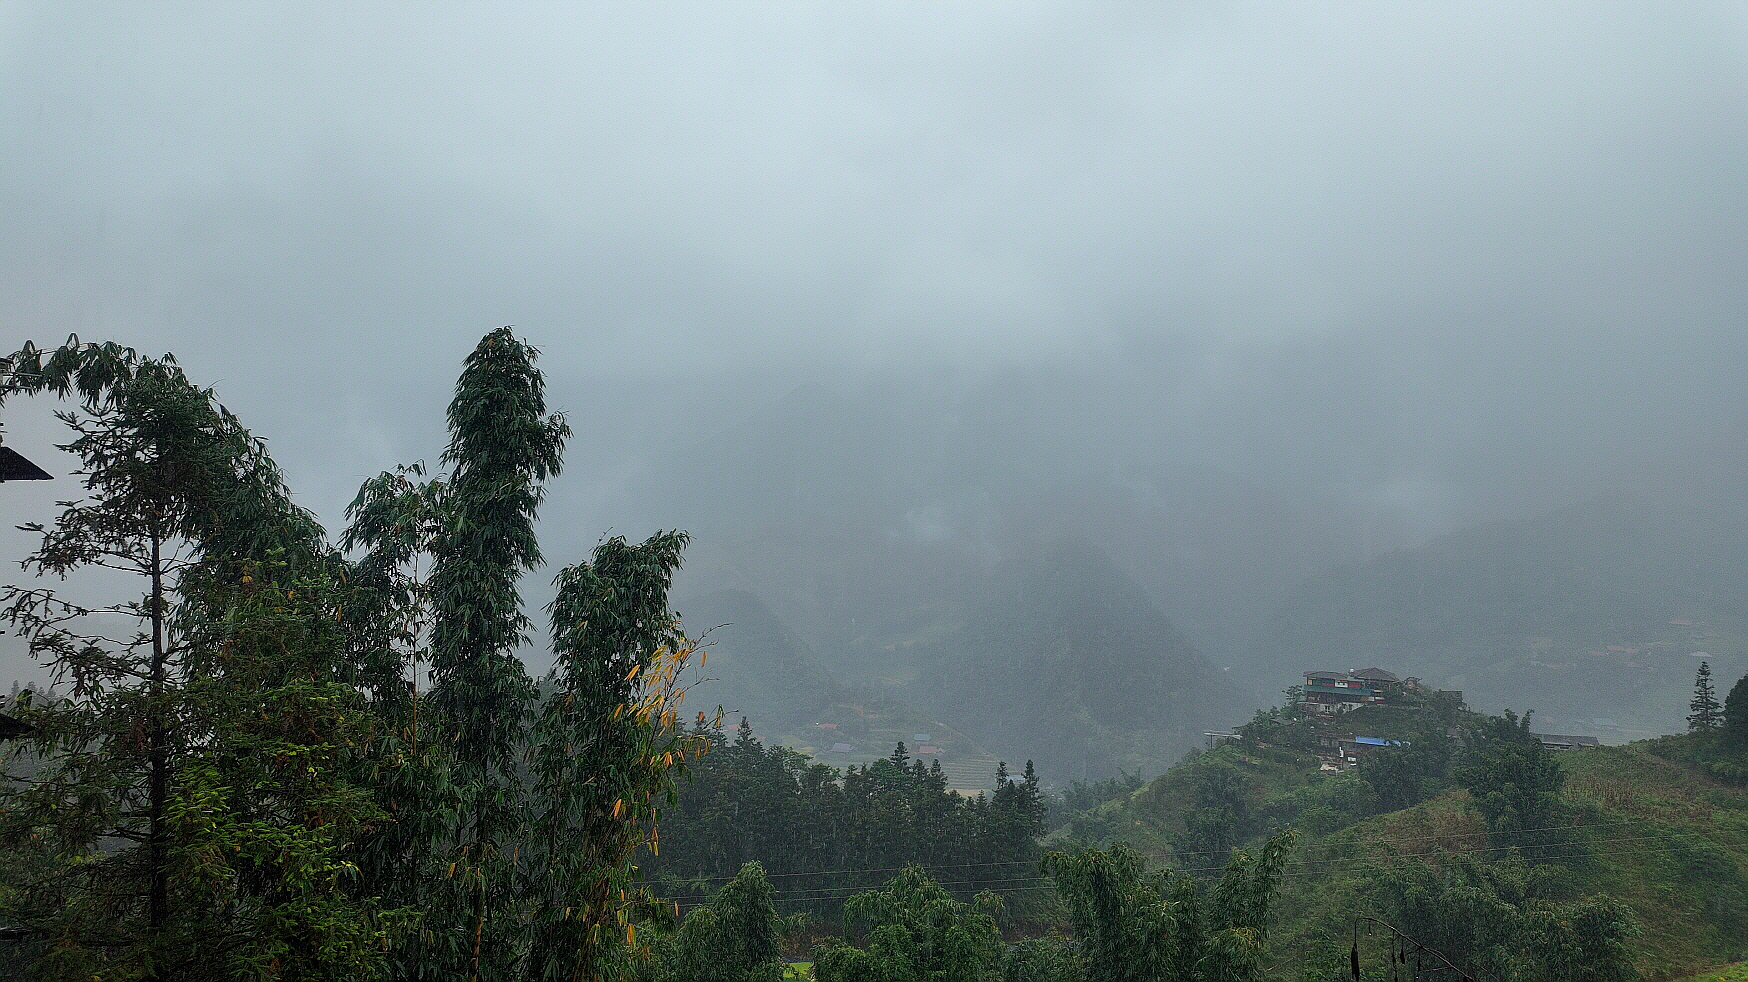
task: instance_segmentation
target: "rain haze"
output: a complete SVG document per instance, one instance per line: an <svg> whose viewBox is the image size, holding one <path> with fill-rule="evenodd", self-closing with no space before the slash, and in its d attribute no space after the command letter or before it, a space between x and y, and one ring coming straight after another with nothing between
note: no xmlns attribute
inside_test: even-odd
<svg viewBox="0 0 1748 982"><path fill-rule="evenodd" d="M758 596L843 681L887 686L945 720L953 707L927 703L931 662L885 664L867 653L923 649L978 620L930 607L949 585L1015 571L1068 541L1109 562L1222 674L1232 677L1234 713L1271 699L1303 669L1358 667L1308 625L1331 575L1361 576L1376 557L1482 556L1476 535L1539 542L1547 515L1614 544L1599 553L1709 572L1680 596L1634 593L1635 617L1700 624L1693 638L1547 627L1485 640L1492 675L1425 653L1396 666L1467 691L1479 709L1533 708L1534 672L1577 673L1590 649L1635 648L1626 665L1658 673L1666 703L1638 707L1642 729L1678 728L1694 647L1705 642L1729 679L1746 671L1743 599L1689 609L1743 579L1743 482L1748 481L1748 15L1740 4L6 4L0 7L0 348L77 336L170 353L267 440L301 500L335 532L360 481L400 462L436 461L461 358L488 330L507 324L541 350L550 408L568 412L575 436L542 513L542 546L551 564L581 560L601 535L687 528L694 535L679 610L731 588ZM64 475L48 399L8 401L6 444ZM74 479L3 488L6 524L47 519ZM1622 715L1575 693L1541 707L1570 726ZM8 673L30 678L20 644L6 650ZM1663 667L1629 661L1641 647L1668 656ZM543 603L550 571L525 581Z"/></svg>

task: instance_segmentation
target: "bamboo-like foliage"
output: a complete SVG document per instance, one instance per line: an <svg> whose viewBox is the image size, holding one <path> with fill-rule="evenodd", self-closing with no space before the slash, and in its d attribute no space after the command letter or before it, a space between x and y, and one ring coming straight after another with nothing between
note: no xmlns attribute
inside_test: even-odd
<svg viewBox="0 0 1748 982"><path fill-rule="evenodd" d="M978 980L991 978L1001 952L1001 936L995 919L1002 907L999 897L985 891L971 904L960 903L916 865L907 865L881 889L857 894L846 902L843 914L846 935L860 934L866 937L865 948L830 940L814 949L816 977L822 982L883 982L890 979L937 980Z"/></svg>
<svg viewBox="0 0 1748 982"><path fill-rule="evenodd" d="M366 483L351 506L344 545L365 550L354 566L360 604L355 616L359 679L371 694L377 717L375 784L397 824L365 845L367 881L397 901L416 904L424 914L420 930L392 955L397 973L408 978L514 978L527 953L527 905L516 892L526 790L520 770L535 687L516 652L529 640L517 582L542 561L534 529L545 480L559 472L568 429L562 416L545 413L543 378L534 365L538 352L505 328L487 334L466 360L448 414L450 441L441 461L452 469L447 478L424 481L421 467L404 468ZM432 687L421 700L409 676L421 661L429 664ZM420 578L417 563L429 556L429 578Z"/></svg>
<svg viewBox="0 0 1748 982"><path fill-rule="evenodd" d="M780 917L773 904L774 891L761 864L750 861L707 903L693 908L676 934L658 944L658 958L643 968L643 977L655 982L780 982L785 975L781 952L782 937L800 927L806 915Z"/></svg>
<svg viewBox="0 0 1748 982"><path fill-rule="evenodd" d="M655 824L661 807L673 800L673 777L709 745L702 737L682 733L678 718L685 691L680 679L694 650L667 605L667 593L688 537L682 532L663 532L636 546L617 536L598 545L591 562L567 567L557 578L558 594L551 606L556 685L536 724L533 756L536 860L530 867L528 893L550 899L536 910L529 978L581 980L611 977L638 948L628 914L641 896L633 886L634 854L645 844L657 849Z"/></svg>
<svg viewBox="0 0 1748 982"><path fill-rule="evenodd" d="M394 973L407 979L597 979L617 972L638 948L628 913L641 896L634 886L634 853L655 843L655 821L675 775L706 743L683 735L676 721L685 690L680 680L693 650L667 606L667 593L687 536L666 531L637 546L616 537L599 545L591 561L562 571L552 612L555 673L543 703L516 653L529 638L516 583L542 559L533 531L545 480L559 472L567 429L561 416L547 415L535 351L505 329L488 334L466 361L449 413L448 477L426 481L417 466L367 481L350 510L346 546L365 550L352 567L358 596L354 634L360 675L378 718L374 778L381 803L397 820L365 843L365 881L395 903L419 907L422 925L390 954ZM421 698L406 679L420 663L429 663L433 687ZM430 557L429 578L420 578L417 563Z"/></svg>
<svg viewBox="0 0 1748 982"><path fill-rule="evenodd" d="M560 472L563 446L570 432L561 415L545 415L543 376L533 367L537 353L504 327L486 336L467 359L448 413L451 440L441 459L454 470L435 499L437 525L431 545L433 560L429 589L434 613L430 643L433 707L445 717L463 774L489 784L512 774L523 714L534 696L533 685L516 654L531 623L522 611L517 585L522 574L542 562L533 526L544 495L542 482ZM489 806L474 818L489 823L475 835L488 838L494 817Z"/></svg>
<svg viewBox="0 0 1748 982"><path fill-rule="evenodd" d="M1170 978L1187 982L1259 982L1271 905L1296 835L1290 828L1270 837L1256 856L1235 851L1218 882L1202 897L1191 878L1148 869L1145 857L1121 843L1106 851L1089 849L1077 854L1049 853L1042 864L1066 904L1085 961L1087 977L1124 982L1151 982Z"/></svg>
<svg viewBox="0 0 1748 982"><path fill-rule="evenodd" d="M544 493L542 482L560 470L563 445L570 432L561 415L545 414L543 377L533 365L538 353L505 328L489 333L466 359L448 414L451 441L442 458L453 472L429 497L432 514L430 601L431 718L424 733L439 733L449 752L448 765L456 800L442 803L449 841L438 843L437 856L448 859L440 901L431 911L426 936L438 952L463 955L458 965L438 957L444 977L509 978L525 948L524 925L514 912L515 842L522 801L517 766L535 688L516 652L529 638L516 583L542 560L533 528Z"/></svg>
<svg viewBox="0 0 1748 982"><path fill-rule="evenodd" d="M540 559L533 521L569 433L561 416L547 415L534 351L506 329L489 334L467 360L449 414L448 478L426 480L419 466L367 481L350 510L344 546L362 553L349 564L330 550L314 518L295 506L264 446L174 364L113 345L24 350L15 358L25 389L79 397L83 412L64 414L85 469L86 500L67 503L25 568L55 576L103 566L138 574L144 594L103 608L86 608L38 587L6 587L4 616L73 688L71 698L23 707L44 763L31 780L11 782L0 801L0 836L42 874L8 873L5 915L40 932L43 978L373 978L434 979L603 978L617 973L639 949L628 912L639 902L634 854L655 844L655 823L677 772L708 743L677 726L691 645L666 602L687 536L666 531L637 546L613 538L561 576L554 606L555 689L533 719L537 690L517 655L529 632L516 584ZM103 617L133 618L140 629L119 639L105 635ZM421 697L414 672L428 665L433 686Z"/></svg>

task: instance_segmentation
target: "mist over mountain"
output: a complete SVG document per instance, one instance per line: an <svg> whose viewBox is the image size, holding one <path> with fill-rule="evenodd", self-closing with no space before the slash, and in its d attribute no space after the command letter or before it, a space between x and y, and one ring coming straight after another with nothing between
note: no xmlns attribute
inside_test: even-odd
<svg viewBox="0 0 1748 982"><path fill-rule="evenodd" d="M1330 565L1413 540L1425 523L1341 496L1322 473L1291 481L1243 471L1208 433L1177 440L1141 406L1114 407L1082 377L1017 377L957 386L909 381L839 390L816 383L797 388L708 433L701 433L621 479L622 491L595 505L636 530L657 522L683 526L696 533L681 590L733 585L757 593L814 645L825 664L839 671L837 649L863 635L881 636L921 617L960 581L1022 557L1035 540L1068 536L1104 549L1216 659L1241 651L1260 622L1299 580Z"/></svg>
<svg viewBox="0 0 1748 982"><path fill-rule="evenodd" d="M1147 594L1100 551L1074 540L1043 543L997 569L972 593L961 628L903 647L900 661L908 670L899 693L988 743L1034 759L1054 781L1103 777L1118 771L1154 772L1199 741L1203 730L1222 725L1247 709L1246 693L1198 653Z"/></svg>
<svg viewBox="0 0 1748 982"><path fill-rule="evenodd" d="M1327 469L1308 468L1300 484L1239 473L1200 437L1175 451L1154 431L1125 442L1107 425L1046 427L1001 411L999 385L942 394L920 385L844 391L816 383L793 390L678 452L708 480L646 484L633 509L680 517L699 532L680 591L731 587L753 593L809 644L836 679L888 690L1004 753L1033 755L1078 773L1092 744L1095 771L1146 766L1111 740L1127 697L1156 699L1151 725L1175 732L1156 746L1164 762L1211 726L1227 725L1270 703L1307 668L1385 667L1464 691L1478 708L1537 708L1544 725L1620 738L1678 729L1697 650L1719 657L1727 673L1748 584L1740 557L1748 554L1740 495L1708 489L1625 492L1544 512L1520 497L1517 518L1452 529L1479 512L1453 506L1437 515L1336 493ZM1151 657L1090 659L1081 645L1059 646L1070 613L1081 637L1153 638ZM1072 402L1073 378L1028 389L1028 402ZM1052 673L1069 662L1088 674L1116 665L1126 685ZM1179 701L1168 675L1206 688L1197 700ZM1112 625L1093 612L1121 608ZM1598 686L1598 669L1617 683Z"/></svg>
<svg viewBox="0 0 1748 982"><path fill-rule="evenodd" d="M1347 669L1375 665L1464 692L1468 704L1484 712L1537 710L1538 728L1549 731L1594 733L1615 741L1683 730L1695 671L1705 659L1719 678L1734 679L1748 672L1748 516L1739 500L1611 495L1524 520L1479 526L1314 576L1294 591L1252 646L1252 661L1290 679L1303 669Z"/></svg>
<svg viewBox="0 0 1748 982"><path fill-rule="evenodd" d="M1648 600L1701 565L1580 600L1595 584L1521 560L1522 613L1500 612L1454 574L1427 577L1427 595L1467 611L1434 616L1370 583L1354 617L1307 579L1488 523L1521 521L1610 492L1694 491L1722 503L1680 533L1703 542L1748 508L1748 330L1748 23L1736 4L1452 4L1280 9L1248 4L984 7L849 5L793 10L732 5L480 9L295 3L178 8L12 3L0 10L0 75L15 95L0 134L15 171L0 189L1 332L54 346L71 333L174 354L270 445L302 502L336 530L361 481L400 462L437 462L455 369L480 333L507 323L541 350L551 408L568 412L575 433L541 516L541 551L554 566L583 559L599 536L684 528L695 536L675 591L679 608L720 589L744 590L806 645L837 684L898 691L919 677L896 654L958 637L1050 542L1100 553L1203 658L1268 704L1310 656L1388 664L1422 650L1486 696L1479 668L1520 658L1497 618L1581 651L1635 647L1627 621L1688 619ZM51 405L7 403L6 445L66 475ZM22 556L32 543L12 525L48 519L76 489L7 485L0 554ZM1599 520L1570 540L1621 543L1609 568L1644 570L1637 531ZM1608 628L1542 626L1548 610L1617 605ZM1380 605L1424 626L1361 636ZM1511 580L1480 554L1450 560L1478 582ZM21 640L6 637L0 663L31 678ZM550 570L525 581L531 609L550 599ZM1652 698L1625 684L1597 701Z"/></svg>
<svg viewBox="0 0 1748 982"><path fill-rule="evenodd" d="M712 716L720 706L726 725L732 726L741 716L748 716L765 733L789 732L814 722L818 712L829 700L834 684L806 643L774 615L756 596L741 590L719 590L697 598L682 612L688 630L703 639L702 658L696 668L690 709Z"/></svg>

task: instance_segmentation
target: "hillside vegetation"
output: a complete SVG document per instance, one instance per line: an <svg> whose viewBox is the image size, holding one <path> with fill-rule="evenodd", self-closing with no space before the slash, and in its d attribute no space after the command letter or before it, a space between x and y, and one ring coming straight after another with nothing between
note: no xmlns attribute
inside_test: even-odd
<svg viewBox="0 0 1748 982"><path fill-rule="evenodd" d="M997 759L1034 760L1043 773L1079 779L1156 771L1199 741L1205 729L1226 725L1250 704L1236 685L1197 651L1146 592L1103 553L1077 540L1064 539L1032 547L1025 560L999 563L975 580L944 585L900 616L870 618L828 658L821 657L758 596L740 589L713 592L687 603L688 622L712 628L693 704L724 709L730 723L744 714L773 739L833 764L866 763L885 755L897 741L939 745L943 765L975 764L978 781L954 786L982 788ZM921 732L946 739L916 740ZM837 742L856 750L834 753Z"/></svg>
<svg viewBox="0 0 1748 982"><path fill-rule="evenodd" d="M1273 977L1333 978L1347 974L1350 947L1357 941L1363 968L1371 977L1386 978L1394 937L1387 924L1481 972L1516 964L1512 945L1560 947L1560 931L1575 932L1572 951L1618 948L1623 963L1643 979L1669 979L1748 957L1748 789L1710 774L1704 760L1722 754L1711 737L1697 735L1559 753L1512 742L1511 733L1528 731L1525 720L1399 706L1368 707L1327 720L1307 720L1286 709L1258 715L1241 742L1196 755L1140 788L1070 817L1050 837L1057 846L1125 841L1182 871L1209 876L1234 846L1251 847L1286 824L1301 830L1301 845L1285 873L1271 951ZM1330 774L1311 751L1319 727L1371 733L1415 742L1378 751L1355 768ZM1545 809L1531 821L1498 807L1502 768L1487 772L1483 755L1510 754L1510 766L1546 763L1548 793L1537 803L1525 798L1518 807ZM1447 720L1468 742L1428 748ZM1396 808L1402 794L1418 800Z"/></svg>

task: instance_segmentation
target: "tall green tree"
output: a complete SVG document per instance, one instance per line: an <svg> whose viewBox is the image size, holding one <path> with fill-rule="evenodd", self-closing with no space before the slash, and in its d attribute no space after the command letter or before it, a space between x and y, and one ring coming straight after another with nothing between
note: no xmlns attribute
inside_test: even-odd
<svg viewBox="0 0 1748 982"><path fill-rule="evenodd" d="M1049 853L1043 863L1068 909L1088 977L1115 982L1157 982L1168 979L1190 982L1260 982L1268 927L1279 880L1296 836L1290 828L1271 837L1256 856L1240 851L1233 853L1220 879L1202 896L1192 878L1148 869L1145 858L1121 842L1107 851L1089 849L1077 854Z"/></svg>
<svg viewBox="0 0 1748 982"><path fill-rule="evenodd" d="M1695 678L1693 696L1690 702L1690 714L1687 718L1689 732L1708 733L1717 729L1722 721L1721 706L1717 699L1708 662L1702 661Z"/></svg>
<svg viewBox="0 0 1748 982"><path fill-rule="evenodd" d="M745 863L740 872L713 897L710 903L692 909L676 936L659 946L661 955L658 976L664 982L779 982L784 973L780 945L784 932L799 926L798 921L780 917L772 902L773 891L760 863Z"/></svg>
<svg viewBox="0 0 1748 982"><path fill-rule="evenodd" d="M1553 755L1530 730L1532 712L1519 718L1508 709L1503 716L1489 717L1466 731L1464 763L1456 770L1456 779L1469 791L1473 805L1481 814L1494 847L1501 849L1518 848L1531 858L1545 856L1563 808L1560 793L1566 777Z"/></svg>
<svg viewBox="0 0 1748 982"><path fill-rule="evenodd" d="M972 905L957 901L918 866L908 865L881 889L857 894L845 904L843 917L847 935L863 934L865 945L855 946L841 941L829 942L815 949L815 977L822 982L971 982L989 977L998 967L1001 948L996 918L1001 902L994 894L982 893Z"/></svg>
<svg viewBox="0 0 1748 982"><path fill-rule="evenodd" d="M448 481L430 498L435 514L429 593L432 615L429 653L434 731L447 741L457 801L444 849L448 859L446 900L431 912L430 943L446 947L462 943L462 961L446 969L473 980L507 978L524 952L522 920L513 913L517 858L512 843L523 803L516 764L536 688L516 652L530 639L517 585L522 575L542 562L534 528L545 480L559 472L569 429L562 416L546 414L543 377L534 366L538 353L504 327L485 336L466 360L448 411L450 441L441 460L452 469Z"/></svg>
<svg viewBox="0 0 1748 982"><path fill-rule="evenodd" d="M671 778L709 742L686 734L677 719L685 689L681 677L693 649L666 603L687 536L666 531L637 546L615 537L599 545L590 561L563 570L551 611L554 672L543 688L535 685L517 654L530 632L517 589L520 577L542 561L534 529L545 480L558 473L569 429L560 415L547 415L536 351L505 329L488 334L466 360L449 413L448 477L426 480L417 467L384 474L365 484L351 507L346 546L362 551L354 563L358 598L351 620L360 681L377 715L377 782L384 806L400 820L367 843L367 882L423 913L420 930L391 953L397 975L412 979L584 979L616 976L638 946L631 914L638 905L634 857L646 845L654 848L659 807L672 795ZM420 664L429 664L432 686L421 696L407 677Z"/></svg>
<svg viewBox="0 0 1748 982"><path fill-rule="evenodd" d="M1721 715L1720 736L1725 746L1738 749L1748 749L1748 674L1734 684L1726 697Z"/></svg>
<svg viewBox="0 0 1748 982"><path fill-rule="evenodd" d="M459 928L452 925L438 937L432 926L458 916L455 903L441 904L438 893L453 901L457 891L445 858L462 804L453 771L453 744L432 721L434 712L417 684L416 670L428 660L429 588L420 570L436 531L434 499L442 482L424 480L423 467L414 464L367 480L347 511L349 523L340 543L357 557L351 562L347 594L338 616L347 644L352 683L366 698L371 727L361 777L374 790L379 807L393 820L379 824L357 844L361 894L381 897L387 907L410 907L421 913L413 930L402 932L385 955L393 978L455 977L442 973L460 963Z"/></svg>
<svg viewBox="0 0 1748 982"><path fill-rule="evenodd" d="M522 575L542 562L534 528L546 480L559 472L569 429L561 415L547 413L536 350L505 328L487 334L465 360L447 415L450 439L441 459L449 475L427 481L417 465L368 480L350 508L344 545L362 552L354 562L355 601L349 619L360 687L369 694L377 720L375 777L382 803L400 821L365 845L367 883L397 901L416 905L423 913L420 929L392 954L398 973L408 978L512 978L528 955L526 902L518 881L526 786L521 767L536 688L517 653L530 639L518 587ZM411 673L428 664L431 686L422 696Z"/></svg>
<svg viewBox="0 0 1748 982"><path fill-rule="evenodd" d="M44 764L29 781L9 783L0 806L0 836L11 846L28 841L53 856L46 874L29 885L12 917L50 939L36 972L45 978L368 977L386 930L374 901L349 893L353 871L343 855L349 838L380 816L349 776L361 716L355 692L340 679L331 598L338 570L312 517L295 506L265 448L205 389L195 387L169 357L152 359L115 345L84 345L75 338L51 353L28 345L14 357L19 390L78 397L79 411L59 414L76 435L64 448L81 459L85 498L67 503L52 525L27 525L42 536L24 569L65 579L95 570L132 574L140 592L107 604L72 602L43 587L11 585L0 592L6 620L71 688L69 697L23 707Z"/></svg>
<svg viewBox="0 0 1748 982"><path fill-rule="evenodd" d="M662 807L674 801L673 777L708 746L708 741L682 730L678 716L684 696L681 674L693 650L666 598L688 537L682 532L662 532L635 546L616 536L598 545L590 562L569 566L557 576L558 593L551 606L555 690L545 702L534 728L531 832L536 860L528 866L527 894L547 899L532 911L530 978L577 980L608 978L621 971L635 940L631 911L642 898L634 883L636 853L644 846L657 847L655 825Z"/></svg>

